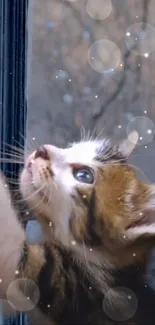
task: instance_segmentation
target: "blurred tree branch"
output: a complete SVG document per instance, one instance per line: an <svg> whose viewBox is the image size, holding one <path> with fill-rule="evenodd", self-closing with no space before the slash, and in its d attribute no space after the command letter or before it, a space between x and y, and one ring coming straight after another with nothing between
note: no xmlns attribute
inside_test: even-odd
<svg viewBox="0 0 155 325"><path fill-rule="evenodd" d="M118 83L115 90L112 95L108 98L104 104L104 105L101 106L100 111L96 113L93 117L93 122L95 122L96 123L102 116L110 104L115 100L122 90L125 84L126 80L126 73L129 68L130 70L130 64L129 66L128 61L131 55L132 55L132 51L138 47L138 42L134 42L136 43L129 49L126 49L124 52L123 58L124 66L123 74L121 79ZM139 54L136 59L136 67L135 72L136 76L135 81L136 88L135 89L135 94L134 98L138 96L135 95L137 94L136 90L137 86L140 82L141 78L140 79L141 73L141 63L140 65L141 60L141 56ZM142 19L143 23L142 26L142 30L143 32L146 28L146 23L147 25L149 6L150 0L143 0L143 12Z"/></svg>

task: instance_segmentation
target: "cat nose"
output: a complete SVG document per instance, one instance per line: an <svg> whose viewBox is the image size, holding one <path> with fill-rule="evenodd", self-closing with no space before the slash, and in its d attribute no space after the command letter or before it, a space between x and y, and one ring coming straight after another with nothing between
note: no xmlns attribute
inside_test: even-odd
<svg viewBox="0 0 155 325"><path fill-rule="evenodd" d="M34 159L39 158L41 158L45 160L49 160L50 159L47 149L46 150L45 146L41 146L36 150L35 154Z"/></svg>

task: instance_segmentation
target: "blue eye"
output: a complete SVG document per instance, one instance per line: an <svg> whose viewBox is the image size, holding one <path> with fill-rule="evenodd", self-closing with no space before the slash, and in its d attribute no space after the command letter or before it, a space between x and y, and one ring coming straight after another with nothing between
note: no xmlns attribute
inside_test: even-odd
<svg viewBox="0 0 155 325"><path fill-rule="evenodd" d="M73 171L73 176L74 174L75 179L82 183L92 184L94 181L94 176L92 170L87 168L83 168L79 169L77 171L77 169Z"/></svg>

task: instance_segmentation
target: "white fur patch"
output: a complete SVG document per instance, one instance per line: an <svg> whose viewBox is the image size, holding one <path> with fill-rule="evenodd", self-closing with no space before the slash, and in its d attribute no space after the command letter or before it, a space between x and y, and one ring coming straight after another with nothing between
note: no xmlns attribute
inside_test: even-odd
<svg viewBox="0 0 155 325"><path fill-rule="evenodd" d="M96 148L98 147L99 143L99 141L89 141L87 142L82 142L72 145L74 146L66 150L66 159L67 163L78 163L86 165L88 164L88 165L92 163L96 155ZM102 143L103 145L103 142Z"/></svg>
<svg viewBox="0 0 155 325"><path fill-rule="evenodd" d="M11 205L11 202L9 193L5 186L4 181L0 174L0 277L2 281L0 287L1 293L5 293L5 291L10 283L13 279L15 275L15 271L21 254L22 248L23 243L25 239L25 234L18 221L15 211Z"/></svg>
<svg viewBox="0 0 155 325"><path fill-rule="evenodd" d="M155 236L155 223L154 223L150 225L135 226L137 227L132 228L127 231L127 237L131 239L135 239L139 237L140 236L145 235L143 236L147 235L151 237L152 236L150 235Z"/></svg>

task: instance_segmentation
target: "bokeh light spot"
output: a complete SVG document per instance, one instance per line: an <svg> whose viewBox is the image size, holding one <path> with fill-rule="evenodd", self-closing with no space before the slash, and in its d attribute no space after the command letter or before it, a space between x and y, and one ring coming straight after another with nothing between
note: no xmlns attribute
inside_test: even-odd
<svg viewBox="0 0 155 325"><path fill-rule="evenodd" d="M109 290L105 296L103 303L103 307L104 311L112 320L117 321L126 321L132 318L136 312L138 305L138 301L136 296L134 292L128 288L122 287L117 287Z"/></svg>
<svg viewBox="0 0 155 325"><path fill-rule="evenodd" d="M112 10L112 5L110 0L88 0L87 7L87 11L89 15L93 18L97 20L102 20L107 18L110 14Z"/></svg>
<svg viewBox="0 0 155 325"><path fill-rule="evenodd" d="M127 32L126 33L126 37L125 39L126 45L128 49L129 50L136 55L140 55L145 57L148 58L150 53L154 51L155 49L155 29L152 25L148 24L145 25L145 29L143 29L143 22L139 22L139 23L134 24L128 28Z"/></svg>
<svg viewBox="0 0 155 325"><path fill-rule="evenodd" d="M38 288L36 284L32 280L24 278L22 278L14 281L10 284L7 290L7 297L8 301L14 309L25 312L29 310L32 310L36 306L38 302L40 297L40 293Z"/></svg>
<svg viewBox="0 0 155 325"><path fill-rule="evenodd" d="M134 118L128 123L127 128L127 130L126 130L128 137L133 130L137 131L139 135L138 145L145 145L151 142L152 142L154 136L155 128L155 127L152 121L146 116L139 116Z"/></svg>
<svg viewBox="0 0 155 325"><path fill-rule="evenodd" d="M92 44L88 51L88 59L89 63L94 70L100 73L110 73L115 70L120 63L121 59L121 52L119 48L114 42L104 39L102 40L96 41L96 42Z"/></svg>

